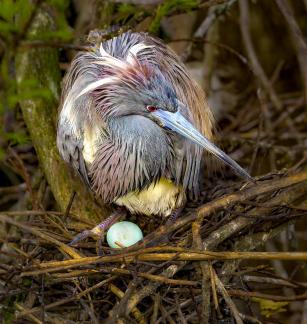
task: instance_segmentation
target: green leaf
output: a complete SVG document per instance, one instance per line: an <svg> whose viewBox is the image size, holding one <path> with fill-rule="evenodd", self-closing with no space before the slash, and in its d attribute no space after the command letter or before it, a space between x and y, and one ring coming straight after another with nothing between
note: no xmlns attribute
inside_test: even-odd
<svg viewBox="0 0 307 324"><path fill-rule="evenodd" d="M18 31L18 28L14 27L16 26L12 24L11 23L2 21L0 19L0 33L5 34L12 32L14 32Z"/></svg>
<svg viewBox="0 0 307 324"><path fill-rule="evenodd" d="M172 12L172 11L179 10L182 12L189 11L196 8L200 1L196 0L166 0L164 3L158 6L155 16L148 30L152 33L157 33L158 29L159 29L162 18Z"/></svg>
<svg viewBox="0 0 307 324"><path fill-rule="evenodd" d="M17 3L15 4L16 8L16 23L17 27L19 30L19 32L22 32L25 26L29 20L33 11L35 8L31 1L27 0L20 0L15 2Z"/></svg>
<svg viewBox="0 0 307 324"><path fill-rule="evenodd" d="M14 0L2 0L1 3L0 17L1 17L5 20L9 22L10 20L11 22L16 11L16 7L14 2L12 1Z"/></svg>
<svg viewBox="0 0 307 324"><path fill-rule="evenodd" d="M9 141L14 145L21 144L26 144L30 142L30 140L29 136L23 133L19 132L9 132L5 133L5 138Z"/></svg>
<svg viewBox="0 0 307 324"><path fill-rule="evenodd" d="M130 15L135 14L138 10L135 5L129 4L121 4L118 8L118 13L126 15Z"/></svg>
<svg viewBox="0 0 307 324"><path fill-rule="evenodd" d="M285 305L286 306L290 303L288 302L277 302L272 300L261 298L254 297L252 300L258 303L259 303L259 305L261 312L262 315L268 318L277 313L284 312L286 311Z"/></svg>
<svg viewBox="0 0 307 324"><path fill-rule="evenodd" d="M47 3L48 3L57 9L57 10L62 11L66 10L67 9L69 5L69 1L67 0L48 0Z"/></svg>
<svg viewBox="0 0 307 324"><path fill-rule="evenodd" d="M21 91L17 94L13 94L8 96L8 103L10 107L14 107L19 101L33 99L39 98L40 99L48 99L52 98L52 94L50 90L47 88L40 88L36 89L25 89Z"/></svg>
<svg viewBox="0 0 307 324"><path fill-rule="evenodd" d="M30 287L32 284L33 283L31 279L27 278L23 278L22 283L23 286Z"/></svg>

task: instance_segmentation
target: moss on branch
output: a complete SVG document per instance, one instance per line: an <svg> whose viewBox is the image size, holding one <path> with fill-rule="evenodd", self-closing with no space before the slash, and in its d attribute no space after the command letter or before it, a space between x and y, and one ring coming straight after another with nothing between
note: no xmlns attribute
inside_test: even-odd
<svg viewBox="0 0 307 324"><path fill-rule="evenodd" d="M92 196L78 178L73 175L71 171L61 158L56 147L56 129L57 109L61 77L59 68L58 53L57 49L45 47L40 48L19 48L16 57L16 75L18 91L20 98L20 104L25 122L29 131L34 146L38 156L41 167L49 184L55 198L61 210L64 211L68 205L71 196L74 191L77 193L70 211L75 214L81 219L90 219L96 221L107 216L108 210L97 206ZM43 10L39 10L27 35L27 39L43 39L45 33L53 29L54 24L51 16ZM40 89L45 95L32 97L28 99L23 97L24 87L30 82L36 86L36 91ZM51 94L46 96L46 90Z"/></svg>

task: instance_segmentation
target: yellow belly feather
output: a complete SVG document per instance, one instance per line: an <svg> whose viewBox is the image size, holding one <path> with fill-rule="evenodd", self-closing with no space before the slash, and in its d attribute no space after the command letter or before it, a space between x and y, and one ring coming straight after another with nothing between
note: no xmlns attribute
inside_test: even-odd
<svg viewBox="0 0 307 324"><path fill-rule="evenodd" d="M149 216L152 215L158 215L169 216L173 210L182 206L183 206L186 200L186 196L181 186L177 186L171 181L162 177L157 183L151 184L148 188L143 190L139 192L131 192L126 195L119 198L114 202L120 206L124 206L133 213L145 214Z"/></svg>

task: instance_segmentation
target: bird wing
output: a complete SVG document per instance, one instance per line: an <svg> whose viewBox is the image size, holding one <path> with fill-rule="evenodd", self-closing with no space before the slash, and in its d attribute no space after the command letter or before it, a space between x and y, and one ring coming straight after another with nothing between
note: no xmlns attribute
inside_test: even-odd
<svg viewBox="0 0 307 324"><path fill-rule="evenodd" d="M61 155L66 162L70 163L83 179L87 185L90 185L87 173L87 168L82 154L83 148L83 142L82 138L78 136L72 131L70 123L68 121L60 124L62 125L58 128L57 141L57 145Z"/></svg>
<svg viewBox="0 0 307 324"><path fill-rule="evenodd" d="M100 136L87 131L93 129L93 120L95 119L96 125L99 125L99 119L96 119L95 111L92 107L91 97L87 95L83 96L78 96L84 88L95 80L96 65L92 64L93 59L90 53L81 53L73 60L69 69L63 81L62 100L60 107L60 111L57 130L57 145L61 155L66 162L70 163L79 174L88 186L90 186L88 175L88 168L87 164L92 160L92 150L94 153L95 139Z"/></svg>

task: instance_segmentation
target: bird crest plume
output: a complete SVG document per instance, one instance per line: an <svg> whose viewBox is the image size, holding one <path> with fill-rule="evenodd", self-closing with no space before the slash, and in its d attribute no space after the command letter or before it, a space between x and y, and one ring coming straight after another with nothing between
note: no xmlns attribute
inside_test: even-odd
<svg viewBox="0 0 307 324"><path fill-rule="evenodd" d="M73 106L74 102L84 95L92 92L95 90L104 86L118 84L124 81L122 76L129 76L131 81L132 77L138 75L138 81L142 81L146 82L146 77L150 72L148 66L140 64L137 58L138 53L150 50L154 46L150 45L146 45L142 43L138 43L129 49L126 59L124 60L119 59L111 55L103 48L101 43L98 51L90 54L94 60L92 61L96 66L97 69L100 65L104 69L104 73L109 75L94 81L88 76L91 74L84 73L76 80L75 84L68 95L63 105L63 109ZM141 80L142 76L144 80Z"/></svg>

